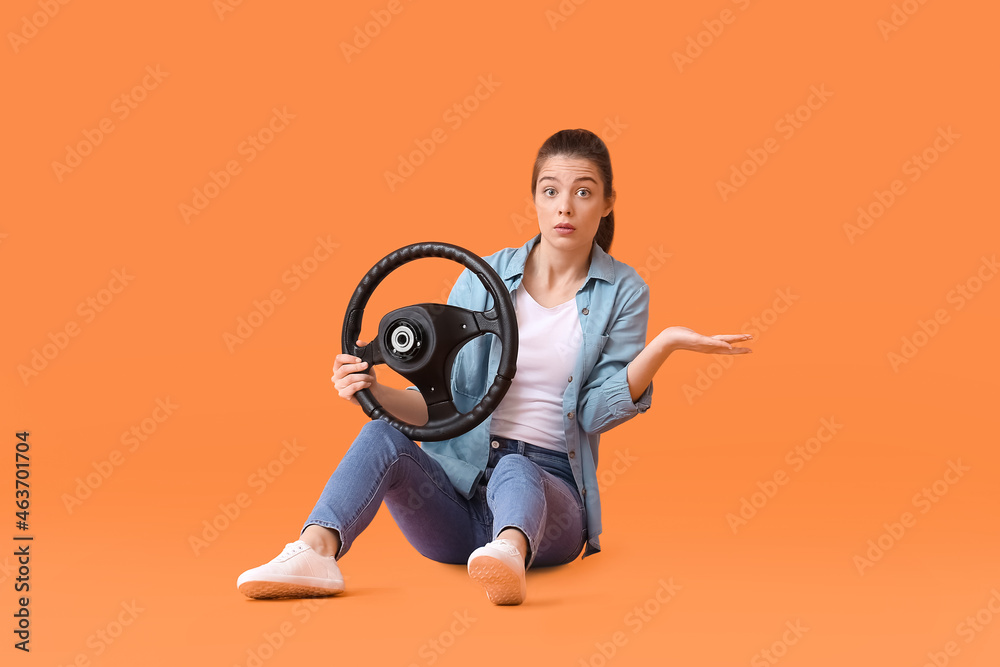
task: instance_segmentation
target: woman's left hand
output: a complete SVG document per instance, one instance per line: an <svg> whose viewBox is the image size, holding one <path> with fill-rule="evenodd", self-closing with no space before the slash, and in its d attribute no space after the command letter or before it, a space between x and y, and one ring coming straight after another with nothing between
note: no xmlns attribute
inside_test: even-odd
<svg viewBox="0 0 1000 667"><path fill-rule="evenodd" d="M663 349L668 351L685 350L710 354L743 354L752 353L751 348L735 347L731 344L752 340L752 336L748 334L721 334L710 336L700 334L688 328L680 326L673 326L662 330L653 341Z"/></svg>

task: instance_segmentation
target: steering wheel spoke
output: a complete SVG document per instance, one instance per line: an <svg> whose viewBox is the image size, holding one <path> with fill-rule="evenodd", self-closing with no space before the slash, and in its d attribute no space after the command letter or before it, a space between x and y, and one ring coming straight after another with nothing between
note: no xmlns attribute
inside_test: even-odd
<svg viewBox="0 0 1000 667"><path fill-rule="evenodd" d="M411 372L405 377L416 385L428 409L429 419L435 419L431 414L431 407L445 403L451 406L450 378L445 376L441 367L430 366L419 372Z"/></svg>
<svg viewBox="0 0 1000 667"><path fill-rule="evenodd" d="M349 353L360 358L364 362L368 362L368 369L378 364L387 364L383 355L381 346L377 338L363 346L353 345L353 349Z"/></svg>
<svg viewBox="0 0 1000 667"><path fill-rule="evenodd" d="M498 336L502 336L502 329L497 310L495 307L487 311L477 311L473 313L477 328L483 333L492 333Z"/></svg>
<svg viewBox="0 0 1000 667"><path fill-rule="evenodd" d="M427 405L428 415L428 422L450 422L462 414L457 409L454 403L450 399Z"/></svg>

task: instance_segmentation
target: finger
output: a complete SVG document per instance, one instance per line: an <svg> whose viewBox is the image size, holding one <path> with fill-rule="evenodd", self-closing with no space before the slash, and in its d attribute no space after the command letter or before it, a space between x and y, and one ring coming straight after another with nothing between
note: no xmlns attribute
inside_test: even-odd
<svg viewBox="0 0 1000 667"><path fill-rule="evenodd" d="M752 335L748 334L720 334L712 336L712 338L723 340L731 343L734 342L740 342L753 339Z"/></svg>
<svg viewBox="0 0 1000 667"><path fill-rule="evenodd" d="M347 374L357 373L363 371L368 368L368 362L362 361L357 363L345 364L341 367L346 375Z"/></svg>
<svg viewBox="0 0 1000 667"><path fill-rule="evenodd" d="M354 393L371 385L371 383L364 380L359 380L343 384L343 386L339 388L339 392L340 396L346 399L350 399Z"/></svg>
<svg viewBox="0 0 1000 667"><path fill-rule="evenodd" d="M356 363L362 360L355 355L343 354L338 354L335 358L336 365L339 365L351 363Z"/></svg>
<svg viewBox="0 0 1000 667"><path fill-rule="evenodd" d="M342 353L335 355L335 362L342 363L349 363L355 359L354 355L350 355Z"/></svg>
<svg viewBox="0 0 1000 667"><path fill-rule="evenodd" d="M717 353L722 354L750 354L754 352L751 348L733 347L727 350L721 350Z"/></svg>

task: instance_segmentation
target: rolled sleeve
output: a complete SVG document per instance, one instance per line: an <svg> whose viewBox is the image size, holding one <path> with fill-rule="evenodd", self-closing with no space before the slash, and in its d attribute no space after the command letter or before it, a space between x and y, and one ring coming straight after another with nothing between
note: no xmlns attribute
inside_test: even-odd
<svg viewBox="0 0 1000 667"><path fill-rule="evenodd" d="M646 411L651 406L652 386L652 381L641 396L634 402L631 397L631 392L627 378L627 366L610 378L602 388L606 393L608 402L611 406L611 415L617 419L627 419Z"/></svg>
<svg viewBox="0 0 1000 667"><path fill-rule="evenodd" d="M627 376L628 364L644 349L647 330L649 296L648 287L643 283L626 305L612 327L600 357L591 375L591 379L583 389L578 411L581 426L587 433L600 434L647 410L651 405L652 381L636 402L632 400Z"/></svg>

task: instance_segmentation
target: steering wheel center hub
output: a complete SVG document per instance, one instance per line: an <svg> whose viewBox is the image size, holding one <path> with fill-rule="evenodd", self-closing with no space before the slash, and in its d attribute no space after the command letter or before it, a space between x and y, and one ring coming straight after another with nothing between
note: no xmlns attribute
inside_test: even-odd
<svg viewBox="0 0 1000 667"><path fill-rule="evenodd" d="M424 338L422 328L413 320L406 318L401 318L388 325L384 347L393 357L406 362L419 354Z"/></svg>

